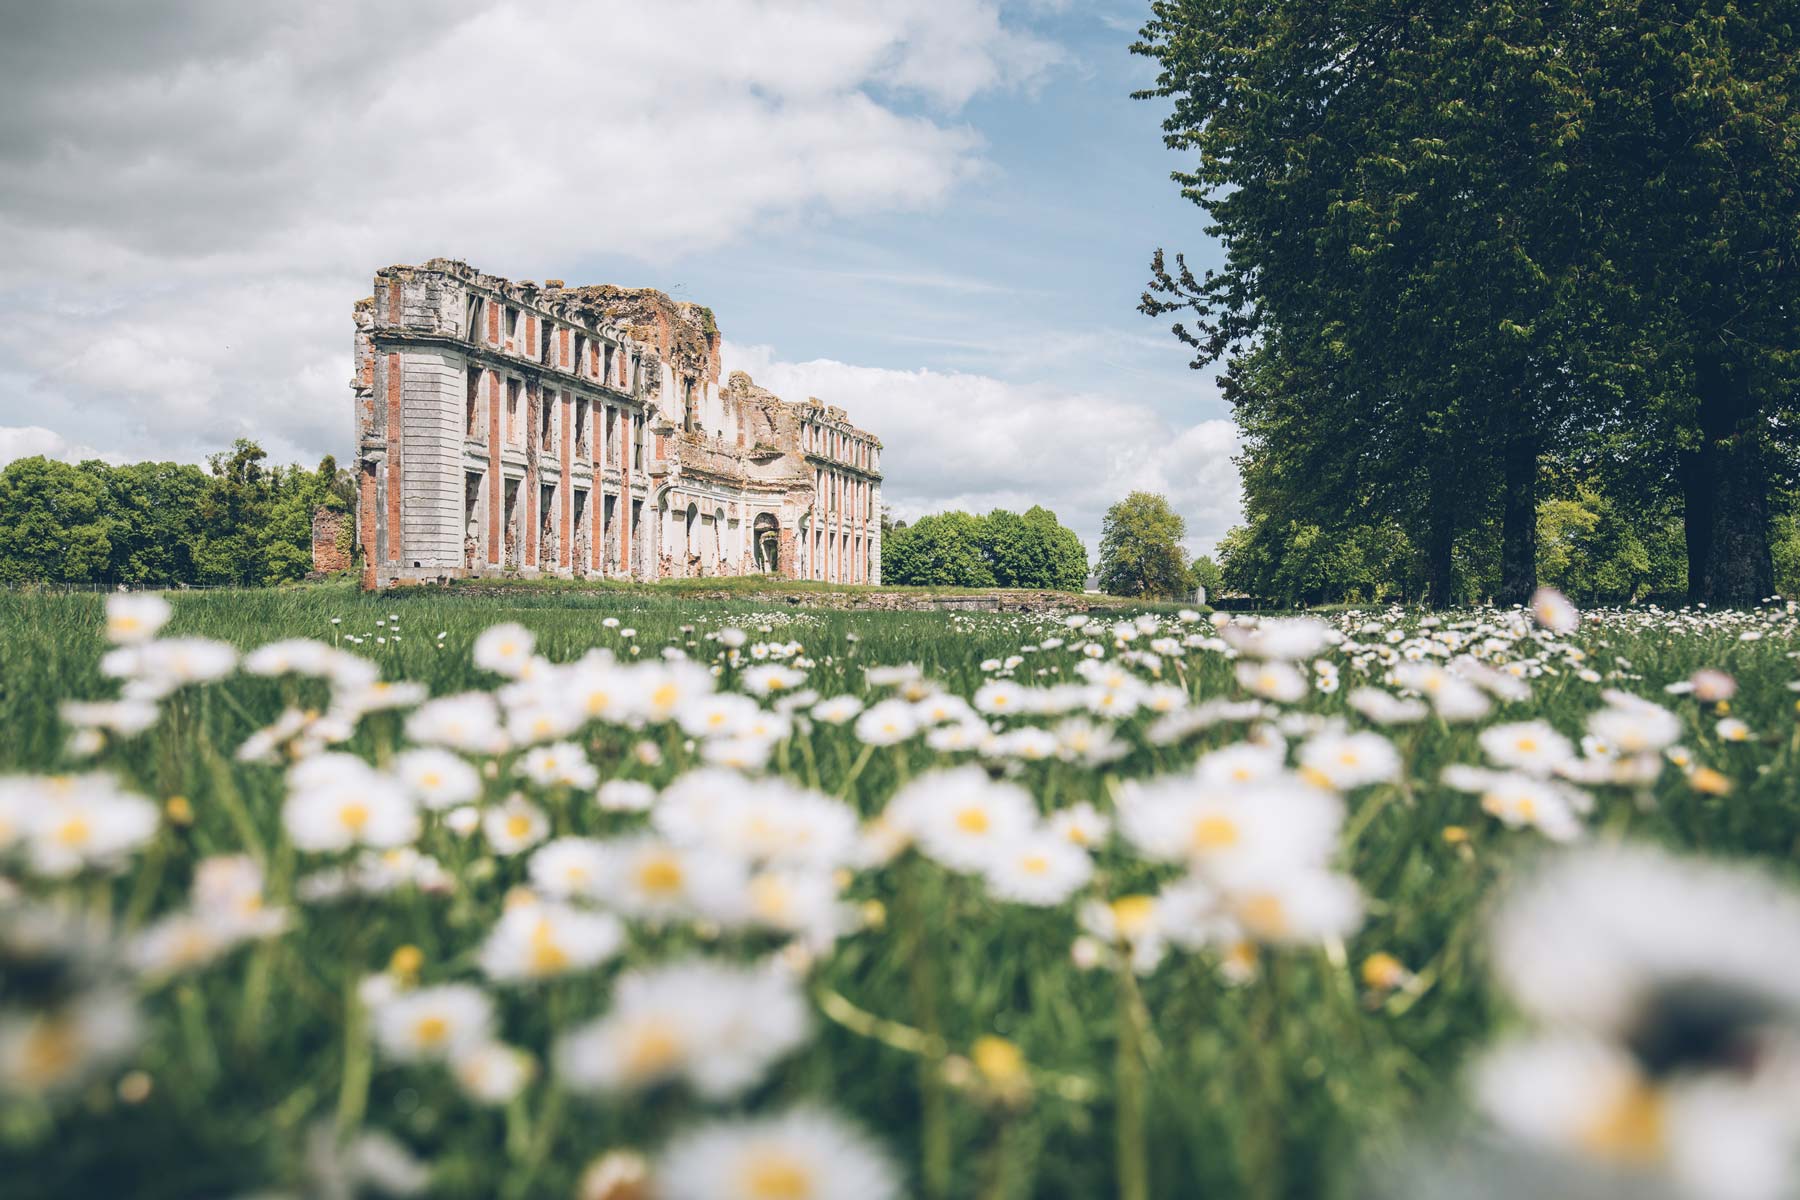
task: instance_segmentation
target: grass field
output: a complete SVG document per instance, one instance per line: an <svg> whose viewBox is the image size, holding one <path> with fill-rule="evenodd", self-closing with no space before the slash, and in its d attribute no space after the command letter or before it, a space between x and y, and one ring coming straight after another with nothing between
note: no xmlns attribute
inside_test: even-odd
<svg viewBox="0 0 1800 1200"><path fill-rule="evenodd" d="M1573 632L1549 633L1521 613L1346 613L1258 630L1164 613L1071 627L1055 617L835 612L651 592L361 593L324 588L176 596L160 641L140 642L159 614L116 608L110 660L105 598L0 593L0 1001L0 1173L7 1196L329 1194L757 1198L1343 1196L1408 1162L1423 1138L1460 1140L1493 1123L1552 1162L1617 1163L1693 1185L1688 1086L1718 1065L1704 1055L1651 1063L1641 1048L1673 981L1774 998L1730 1031L1783 1038L1800 989L1717 947L1753 935L1792 958L1800 810L1799 642L1794 614L1590 613ZM1552 977L1572 961L1625 997L1599 1017L1523 981L1504 953L1510 897L1549 854L1604 878L1621 843L1729 862L1703 878L1672 859L1631 860L1617 892L1581 888L1541 940ZM1572 1086L1534 1030L1573 1024L1601 1063ZM479 692L454 712L361 677L349 653L438 697ZM1734 1065L1727 1083L1779 1109L1796 1093ZM1653 955L1632 939L1670 907L1686 914ZM646 979L673 964L759 964L755 972ZM1512 1047L1501 1086L1472 1088L1470 1069ZM323 642L242 660L192 638L247 651L285 638ZM1556 1102L1520 1116L1515 1092L1538 1078ZM415 754L426 743L475 768L462 777ZM777 1126L748 1123L799 1105L813 1113ZM59 715L60 702L127 700ZM642 1153L661 1191L636 1184ZM1772 1119L1770 1145L1800 1132Z"/></svg>

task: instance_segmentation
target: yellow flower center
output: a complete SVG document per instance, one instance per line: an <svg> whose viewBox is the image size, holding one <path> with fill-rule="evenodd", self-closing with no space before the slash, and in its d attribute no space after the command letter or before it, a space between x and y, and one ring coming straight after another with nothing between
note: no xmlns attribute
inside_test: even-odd
<svg viewBox="0 0 1800 1200"><path fill-rule="evenodd" d="M627 1068L634 1077L645 1078L664 1074L674 1066L680 1057L681 1043L667 1027L659 1023L649 1023L635 1030L626 1052Z"/></svg>
<svg viewBox="0 0 1800 1200"><path fill-rule="evenodd" d="M505 830L508 836L514 839L522 839L529 835L532 829L532 820L527 814L517 813L507 817L505 824Z"/></svg>
<svg viewBox="0 0 1800 1200"><path fill-rule="evenodd" d="M1155 909L1154 897L1143 894L1132 894L1113 901L1111 907L1115 925L1121 937L1130 939L1146 931L1151 923Z"/></svg>
<svg viewBox="0 0 1800 1200"><path fill-rule="evenodd" d="M85 817L77 815L69 818L58 826L55 835L56 841L63 846L72 847L84 845L90 840L92 833L91 825Z"/></svg>
<svg viewBox="0 0 1800 1200"><path fill-rule="evenodd" d="M1578 1131L1578 1141L1583 1148L1596 1156L1620 1162L1642 1165L1652 1163L1661 1157L1665 1149L1666 1117L1664 1098L1658 1091L1640 1081L1633 1081L1605 1108Z"/></svg>
<svg viewBox="0 0 1800 1200"><path fill-rule="evenodd" d="M1207 851L1227 848L1238 844L1241 838L1241 832L1236 822L1224 816L1215 814L1202 817L1195 822L1192 833L1192 847L1198 851Z"/></svg>
<svg viewBox="0 0 1800 1200"><path fill-rule="evenodd" d="M20 1077L27 1085L40 1089L61 1081L78 1064L80 1057L80 1040L73 1022L63 1017L52 1017L37 1024L24 1038Z"/></svg>
<svg viewBox="0 0 1800 1200"><path fill-rule="evenodd" d="M1238 915L1243 925L1252 933L1261 937L1275 937L1287 932L1288 918L1281 898L1275 894L1263 892L1249 895L1240 906Z"/></svg>
<svg viewBox="0 0 1800 1200"><path fill-rule="evenodd" d="M637 873L637 882L643 891L657 895L666 895L680 890L684 882L684 876L680 863L670 856L660 855L648 859L639 866Z"/></svg>
<svg viewBox="0 0 1800 1200"><path fill-rule="evenodd" d="M1050 866L1048 858L1040 854L1031 854L1023 858L1020 863L1021 870L1028 875L1041 876L1049 872Z"/></svg>
<svg viewBox="0 0 1800 1200"><path fill-rule="evenodd" d="M987 1034L977 1039L971 1048L971 1059L983 1076L996 1083L1004 1084L1018 1081L1025 1072L1025 1062L1022 1053L1016 1045L1007 1039Z"/></svg>
<svg viewBox="0 0 1800 1200"><path fill-rule="evenodd" d="M586 711L588 715L596 715L606 710L610 704L610 695L603 691L596 691L589 694L586 701Z"/></svg>
<svg viewBox="0 0 1800 1200"><path fill-rule="evenodd" d="M368 804L360 802L351 802L341 806L338 814L340 823L353 832L359 834L369 821L371 814Z"/></svg>
<svg viewBox="0 0 1800 1200"><path fill-rule="evenodd" d="M751 894L753 907L758 914L766 919L779 921L789 913L791 897L790 890L781 879L767 875L755 877L751 884Z"/></svg>
<svg viewBox="0 0 1800 1200"><path fill-rule="evenodd" d="M658 709L665 709L671 707L676 701L678 697L678 689L673 683L665 683L656 688L651 695L651 704Z"/></svg>
<svg viewBox="0 0 1800 1200"><path fill-rule="evenodd" d="M783 1151L766 1150L749 1164L745 1175L746 1195L754 1200L809 1200L816 1195L812 1172L803 1164Z"/></svg>
<svg viewBox="0 0 1800 1200"><path fill-rule="evenodd" d="M419 1019L415 1024L414 1031L415 1040L423 1047L436 1047L442 1045L448 1037L450 1030L449 1020L440 1015L430 1015Z"/></svg>
<svg viewBox="0 0 1800 1200"><path fill-rule="evenodd" d="M540 920L534 929L530 941L530 967L535 974L551 974L564 970L569 964L568 954L554 941L554 930L548 920Z"/></svg>
<svg viewBox="0 0 1800 1200"><path fill-rule="evenodd" d="M955 820L956 827L966 833L978 835L986 833L990 827L990 820L985 810L974 805L958 811Z"/></svg>

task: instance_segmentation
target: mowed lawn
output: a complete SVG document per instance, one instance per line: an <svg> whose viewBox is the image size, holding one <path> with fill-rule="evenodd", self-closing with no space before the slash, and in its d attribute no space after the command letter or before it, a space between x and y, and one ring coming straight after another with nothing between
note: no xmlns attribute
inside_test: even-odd
<svg viewBox="0 0 1800 1200"><path fill-rule="evenodd" d="M0 966L0 1015L66 1004L82 972L117 972L140 1017L126 1043L107 1051L63 1044L35 1078L0 1079L0 1188L8 1196L303 1194L376 1130L443 1196L604 1196L588 1168L608 1152L680 1155L672 1139L703 1124L815 1105L860 1132L848 1151L881 1158L907 1196L1012 1197L1348 1195L1426 1134L1452 1135L1474 1123L1465 1071L1493 1039L1524 1022L1489 972L1487 920L1505 890L1558 840L1589 846L1625 840L1763 866L1791 881L1800 844L1800 646L1793 614L1601 613L1553 636L1517 613L1334 612L1296 656L1165 610L1126 630L1110 612L1077 629L1055 616L845 612L651 593L363 594L329 587L177 594L163 638L212 638L244 652L281 639L311 639L373 660L385 681L499 695L503 721L523 711L536 667L519 684L472 661L483 631L516 622L554 668L530 703L550 712L592 677L639 689L618 720L572 718L541 744L572 745L596 777L544 781L526 772L533 735L515 722L506 746L449 746L480 775L476 813L500 811L514 793L542 825L521 846L425 805L393 878L346 883L342 868L396 861L394 848L305 849L286 819L292 754L349 753L384 771L412 744L406 710L367 705L338 742L239 762L239 747L284 715L329 712L345 686L303 674L247 674L166 689L153 727L74 754L60 702L111 700L103 597L0 592L0 774L37 777L101 769L156 806L155 827L113 858L63 874L34 867L22 835L0 830L3 912L28 905L91 917L110 965L48 968L16 937ZM550 838L633 839L656 817L595 799L620 779L662 788L706 766L773 778L853 811L863 837L805 885L830 880L818 931L727 900L661 911L590 897L578 907L620 916L624 943L595 966L500 979L483 953L505 913L545 887L531 860ZM620 973L689 960L777 963L806 1011L803 1033L737 1088L697 1086L706 1062L664 1062L607 1087L581 1086L562 1064L560 1038L614 1012ZM1446 767L1495 763L1483 730L1541 719L1589 764L1620 749L1581 740L1612 688L1657 703L1680 727L1632 777L1559 776L1574 829L1443 782ZM1121 804L1143 787L1173 811L1183 787L1231 794L1229 776L1201 783L1194 764L1223 751L1276 774L1241 786L1309 788L1332 818L1316 857L1251 899L1216 862L1242 839L1280 841L1294 824L1185 826L1165 852L1148 822L1121 830ZM492 1099L431 1053L409 1059L380 1038L393 993L468 984L492 1006L487 1032L530 1064L518 1087ZM283 928L201 955L147 965L126 948L189 901L198 862L249 854ZM953 848L1013 819L1014 786L1031 802L1029 837L1092 822L1061 895L1034 894L1012 866ZM1406 687L1406 666L1438 667L1466 653L1510 682L1458 673L1483 710L1447 716L1432 687ZM984 826L918 798L916 828L883 809L956 767ZM1306 747L1355 733L1392 748L1394 766L1338 776ZM813 1197L832 1167L746 1174L743 1197ZM766 738L737 707L730 739L706 730L701 707L715 687L772 716ZM680 675L684 709L655 713L670 657L721 668L708 685ZM911 705L917 727L892 737L848 713L884 703ZM1193 873L1219 908L1183 926L1172 890ZM1728 702L1668 690L1705 668L1730 674ZM1350 697L1371 686L1425 711L1405 718ZM611 652L585 676L567 667L597 648ZM950 718L925 713L934 696L960 702ZM1349 884L1350 909L1312 897ZM744 851L753 875L782 851ZM14 792L51 798L53 783L33 779ZM845 719L817 706L843 696Z"/></svg>

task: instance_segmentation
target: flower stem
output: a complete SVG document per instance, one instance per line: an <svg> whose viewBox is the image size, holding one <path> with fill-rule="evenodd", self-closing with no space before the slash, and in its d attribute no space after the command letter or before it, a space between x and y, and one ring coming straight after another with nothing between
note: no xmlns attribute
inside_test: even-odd
<svg viewBox="0 0 1800 1200"><path fill-rule="evenodd" d="M941 1030L937 1008L937 986L931 954L923 894L925 863L915 858L903 875L899 897L907 939L910 994L917 1027L925 1037L941 1044ZM932 1200L942 1200L950 1194L952 1183L952 1134L948 1092L939 1059L926 1056L919 1061L918 1076L921 1099L921 1170L924 1195Z"/></svg>
<svg viewBox="0 0 1800 1200"><path fill-rule="evenodd" d="M1145 1129L1146 1087L1140 1007L1130 955L1121 955L1117 970L1118 983L1117 1008L1118 1033L1115 1069L1116 1093L1116 1118L1117 1194L1121 1200L1148 1200L1150 1194Z"/></svg>

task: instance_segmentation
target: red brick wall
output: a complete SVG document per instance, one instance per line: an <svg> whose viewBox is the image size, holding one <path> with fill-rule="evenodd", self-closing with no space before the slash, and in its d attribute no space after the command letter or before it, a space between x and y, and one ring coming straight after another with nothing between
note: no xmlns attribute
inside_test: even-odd
<svg viewBox="0 0 1800 1200"><path fill-rule="evenodd" d="M348 512L320 507L313 515L311 532L313 569L319 572L337 572L347 570L352 566L349 550L349 526L352 519Z"/></svg>

